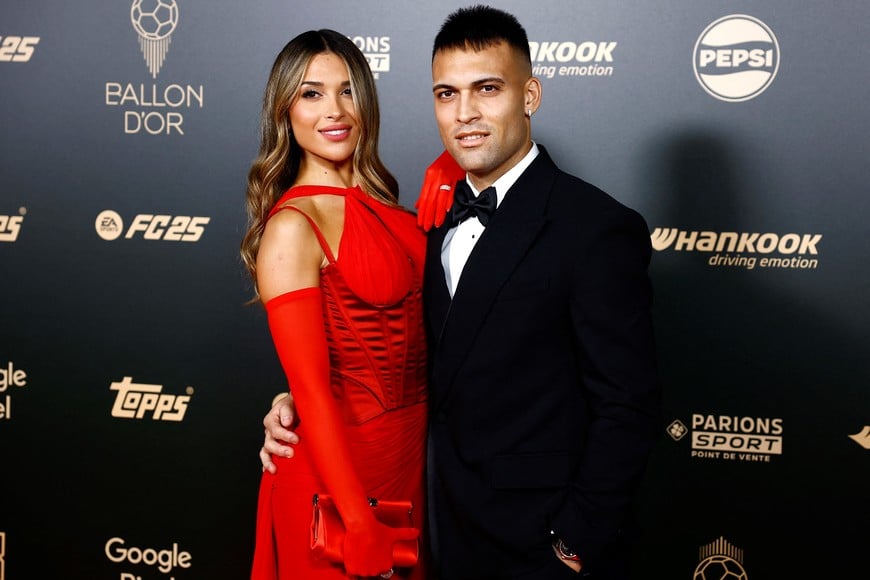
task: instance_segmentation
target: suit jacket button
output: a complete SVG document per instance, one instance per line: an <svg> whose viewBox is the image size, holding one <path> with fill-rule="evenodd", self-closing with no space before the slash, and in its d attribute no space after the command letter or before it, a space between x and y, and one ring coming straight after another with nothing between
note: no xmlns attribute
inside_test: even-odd
<svg viewBox="0 0 870 580"><path fill-rule="evenodd" d="M446 423L447 419L447 414L446 412L442 410L437 412L435 418L436 422L441 423Z"/></svg>

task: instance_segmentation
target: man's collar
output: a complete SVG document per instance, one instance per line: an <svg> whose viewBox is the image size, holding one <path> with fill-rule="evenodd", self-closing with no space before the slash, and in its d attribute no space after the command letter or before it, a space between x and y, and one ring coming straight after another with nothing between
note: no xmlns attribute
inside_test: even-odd
<svg viewBox="0 0 870 580"><path fill-rule="evenodd" d="M495 181L492 185L496 189L497 197L497 206L501 204L507 192L539 154L539 149L536 143L532 140L532 146L528 153L516 164L504 174ZM471 188L472 192L476 197L480 192L472 185L466 174L466 180Z"/></svg>

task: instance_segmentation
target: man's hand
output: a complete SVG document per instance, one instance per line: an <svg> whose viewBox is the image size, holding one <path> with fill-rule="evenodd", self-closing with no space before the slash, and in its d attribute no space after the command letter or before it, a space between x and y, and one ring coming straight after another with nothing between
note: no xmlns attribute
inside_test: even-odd
<svg viewBox="0 0 870 580"><path fill-rule="evenodd" d="M261 447L259 454L263 470L275 474L278 468L272 461L272 455L290 458L295 454L292 445L299 444L299 437L289 429L296 420L295 407L292 396L287 393L282 393L273 400L273 406L263 420L265 434L263 447Z"/></svg>

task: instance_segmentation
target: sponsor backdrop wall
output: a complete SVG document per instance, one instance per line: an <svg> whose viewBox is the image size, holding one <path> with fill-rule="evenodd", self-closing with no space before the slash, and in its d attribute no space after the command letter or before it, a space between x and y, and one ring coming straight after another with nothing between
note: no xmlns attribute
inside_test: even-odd
<svg viewBox="0 0 870 580"><path fill-rule="evenodd" d="M37 0L0 6L0 325L0 580L69 578L125 580L243 578L249 570L259 469L260 421L275 394L286 387L260 308L243 306L251 291L236 252L244 229L243 200L247 169L255 154L261 93L274 56L290 38L307 29L329 27L344 32L365 52L376 75L383 113L382 153L402 185L402 203L413 206L425 166L442 151L432 114L429 69L431 42L439 24L460 2L405 3L397 0L216 2L203 0L134 0L59 2ZM601 187L646 216L655 250L651 268L665 407L661 436L639 499L639 518L645 532L635 560L638 578L686 579L760 579L866 577L870 427L868 180L870 5L864 2L543 0L493 2L517 15L529 32L535 71L544 83L544 104L533 120L533 133L562 167Z"/></svg>

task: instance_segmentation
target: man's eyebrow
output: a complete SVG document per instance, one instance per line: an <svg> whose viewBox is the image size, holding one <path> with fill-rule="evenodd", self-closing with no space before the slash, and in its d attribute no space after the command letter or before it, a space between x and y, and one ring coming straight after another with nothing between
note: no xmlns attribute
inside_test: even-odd
<svg viewBox="0 0 870 580"><path fill-rule="evenodd" d="M451 85L443 83L440 83L433 86L432 90L435 91L442 89L447 89L451 90L455 89L455 87Z"/></svg>
<svg viewBox="0 0 870 580"><path fill-rule="evenodd" d="M493 84L505 84L504 78L498 77L487 77L473 82L471 86L477 86Z"/></svg>
<svg viewBox="0 0 870 580"><path fill-rule="evenodd" d="M496 84L505 85L505 80L500 77L487 77L476 80L471 83L471 87L478 87L483 85ZM444 83L440 83L433 86L433 92L442 89L454 90L457 88L452 85Z"/></svg>

